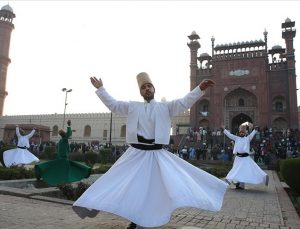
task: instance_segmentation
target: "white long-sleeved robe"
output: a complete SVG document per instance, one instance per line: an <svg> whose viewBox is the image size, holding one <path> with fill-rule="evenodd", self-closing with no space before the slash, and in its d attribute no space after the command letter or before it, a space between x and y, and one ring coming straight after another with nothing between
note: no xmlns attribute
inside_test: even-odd
<svg viewBox="0 0 300 229"><path fill-rule="evenodd" d="M254 161L250 156L243 157L236 156L234 160L233 167L226 176L226 180L233 182L245 183L254 184L266 184L268 181L268 176ZM247 136L242 137L232 134L227 130L225 128L224 133L225 135L234 141L233 154L242 153L247 153L250 155L250 143L256 133L256 130L254 130Z"/></svg>
<svg viewBox="0 0 300 229"><path fill-rule="evenodd" d="M161 102L151 101L156 104L153 106L152 119L155 119L154 126L154 135L155 143L160 144L169 144L171 124L171 117L183 112L190 108L204 93L199 87L197 87L190 92L184 97L180 99L169 101L171 102ZM127 116L126 135L126 139L127 143L138 143L137 135L139 119L145 119L142 117L142 113L145 106L144 102L138 102L132 101L130 102L118 101L109 95L103 87L100 87L96 92L99 97L104 104L114 113Z"/></svg>
<svg viewBox="0 0 300 229"><path fill-rule="evenodd" d="M144 227L157 227L169 222L172 213L176 208L183 207L193 207L207 210L216 211L220 210L222 206L224 195L228 185L223 181L200 169L195 167L177 156L163 149L157 150L142 150L131 147L129 147L119 160L113 165L111 169L98 179L73 205L73 209L80 217L95 216L99 210L110 212L114 214L119 215L135 223ZM97 92L97 94L105 105L113 112L124 115L128 115L126 139L128 143L138 143L137 138L137 134L141 134L148 139L155 139L155 143L160 144L168 144L170 135L170 118L175 115L191 107L201 96L204 93L197 87L183 98L169 102L161 102L151 101L149 105L142 102L124 102L115 100L101 87Z"/></svg>
<svg viewBox="0 0 300 229"><path fill-rule="evenodd" d="M25 164L29 164L33 162L37 162L40 160L28 150L26 149L30 147L29 140L34 134L36 130L32 130L29 134L25 135L24 136L20 134L19 127L16 127L16 134L18 138L18 141L17 146L23 148L17 148L8 150L4 152L3 153L3 160L6 167L10 167L13 165Z"/></svg>

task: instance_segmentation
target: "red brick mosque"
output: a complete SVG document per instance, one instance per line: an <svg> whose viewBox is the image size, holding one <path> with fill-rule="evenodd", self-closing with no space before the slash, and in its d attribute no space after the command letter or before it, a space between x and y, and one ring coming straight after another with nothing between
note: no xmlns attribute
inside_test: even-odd
<svg viewBox="0 0 300 229"><path fill-rule="evenodd" d="M285 41L286 48L276 45L269 49L268 46L267 31L263 32L263 39L252 41L246 41L234 43L215 45L215 37L211 38L211 42L212 52L210 56L208 53L197 54L200 47L199 41L200 37L194 32L188 37L190 39L188 46L190 49L190 87L193 88L206 78L214 80L217 84L207 91L206 95L199 100L192 108L190 114L190 123L192 127L204 127L212 129L218 129L223 124L228 128L235 131L241 123L248 121L258 126L272 128L275 130L281 130L284 128L299 128L297 102L295 61L294 38L296 34L295 23L288 18L281 24L282 32L282 37Z"/></svg>

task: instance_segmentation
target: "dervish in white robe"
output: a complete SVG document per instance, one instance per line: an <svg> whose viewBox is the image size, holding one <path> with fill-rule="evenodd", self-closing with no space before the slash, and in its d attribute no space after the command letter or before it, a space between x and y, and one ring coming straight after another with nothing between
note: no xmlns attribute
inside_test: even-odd
<svg viewBox="0 0 300 229"><path fill-rule="evenodd" d="M18 139L17 148L13 149L7 150L3 153L3 160L6 167L10 167L14 165L18 165L29 164L33 162L38 162L39 160L35 155L31 153L28 149L30 147L29 140L34 134L35 133L35 129L32 130L29 134L25 135L24 136L20 134L19 126L17 126L16 129L16 134Z"/></svg>
<svg viewBox="0 0 300 229"><path fill-rule="evenodd" d="M154 147L158 145L168 145L170 139L171 117L180 113L191 107L204 93L198 86L183 98L167 102L158 102L153 99L150 103L144 102L130 102L118 101L109 95L102 85L96 92L96 93L103 103L114 113L127 116L126 137L127 143L131 145L112 167L85 191L81 197L73 204L74 211L82 218L87 216L94 217L100 211L106 211L123 217L143 227L159 227L169 222L173 211L178 208L183 207L193 207L213 211L219 211L222 206L223 200L228 184L214 176L194 166L161 147L160 149L146 150L135 148L140 142L137 136L142 136L146 139L154 139Z"/></svg>
<svg viewBox="0 0 300 229"><path fill-rule="evenodd" d="M241 137L230 133L228 130L224 129L224 133L226 136L234 141L233 153L235 157L232 169L229 172L226 177L226 179L229 183L231 182L238 183L243 190L245 183L254 184L264 184L268 185L268 176L255 162L250 155L250 143L257 131L254 129L249 135Z"/></svg>

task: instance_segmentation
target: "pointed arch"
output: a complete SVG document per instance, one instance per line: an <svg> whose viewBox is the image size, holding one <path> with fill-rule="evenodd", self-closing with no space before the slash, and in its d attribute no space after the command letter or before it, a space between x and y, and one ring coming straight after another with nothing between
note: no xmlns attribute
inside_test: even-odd
<svg viewBox="0 0 300 229"><path fill-rule="evenodd" d="M287 120L281 117L277 117L279 118L274 119L272 123L272 128L276 131L281 131L282 129L286 129L288 128L288 124Z"/></svg>
<svg viewBox="0 0 300 229"><path fill-rule="evenodd" d="M58 126L56 125L55 124L52 128L52 136L58 136Z"/></svg>
<svg viewBox="0 0 300 229"><path fill-rule="evenodd" d="M120 137L126 137L126 125L122 125L121 128Z"/></svg>
<svg viewBox="0 0 300 229"><path fill-rule="evenodd" d="M199 104L198 108L199 106L198 114L204 116L208 116L209 112L209 100L205 99L203 99L199 101L198 106Z"/></svg>
<svg viewBox="0 0 300 229"><path fill-rule="evenodd" d="M287 107L285 106L287 106L286 103L286 99L282 96L277 96L273 98L272 103L272 110L276 112L285 112Z"/></svg>
<svg viewBox="0 0 300 229"><path fill-rule="evenodd" d="M244 99L242 98L240 98L238 102L239 107L240 106L244 106L245 104Z"/></svg>
<svg viewBox="0 0 300 229"><path fill-rule="evenodd" d="M91 135L91 126L90 125L86 125L84 128L84 137L90 137Z"/></svg>
<svg viewBox="0 0 300 229"><path fill-rule="evenodd" d="M246 114L242 113L239 114L234 117L233 116L232 122L231 124L233 133L234 133L238 131L239 127L242 123L247 122L253 123L252 119Z"/></svg>
<svg viewBox="0 0 300 229"><path fill-rule="evenodd" d="M226 95L225 99L226 99L227 106L235 107L240 106L240 104L245 107L256 107L257 105L257 99L255 95L251 92L245 89L241 88L237 88Z"/></svg>
<svg viewBox="0 0 300 229"><path fill-rule="evenodd" d="M208 128L209 126L209 121L207 119L203 119L199 121L199 126L204 128Z"/></svg>
<svg viewBox="0 0 300 229"><path fill-rule="evenodd" d="M253 123L257 123L258 111L258 100L255 94L250 91L240 87L237 88L229 92L224 98L224 122L225 126L228 126L232 131L238 128L238 127L242 122L249 121Z"/></svg>

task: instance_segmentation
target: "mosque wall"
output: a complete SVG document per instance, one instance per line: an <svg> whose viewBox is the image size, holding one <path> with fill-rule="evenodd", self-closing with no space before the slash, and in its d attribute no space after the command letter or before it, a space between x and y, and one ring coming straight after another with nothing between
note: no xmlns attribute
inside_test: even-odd
<svg viewBox="0 0 300 229"><path fill-rule="evenodd" d="M75 114L65 114L65 121L64 130L67 126L67 120L71 120L72 124L71 126L73 131L71 142L84 143L89 143L97 141L103 144L108 143L110 139L110 121L112 116L111 135L111 143L119 145L125 144L126 117L109 113L79 113ZM5 126L18 124L20 125L29 124L46 126L50 128L50 141L58 142L60 136L54 132L56 126L58 130L63 128L63 114L42 114L40 115L22 115L4 116L0 117L0 140L3 140L5 128ZM187 112L174 117L171 122L172 127L170 131L171 135L176 133L176 127L178 124L187 126L189 124L189 112ZM180 128L180 134L186 133L187 127L183 128ZM90 126L90 135L88 130Z"/></svg>

